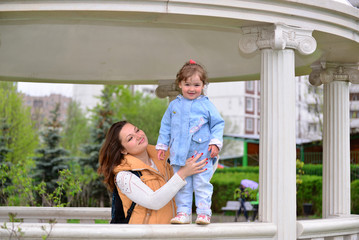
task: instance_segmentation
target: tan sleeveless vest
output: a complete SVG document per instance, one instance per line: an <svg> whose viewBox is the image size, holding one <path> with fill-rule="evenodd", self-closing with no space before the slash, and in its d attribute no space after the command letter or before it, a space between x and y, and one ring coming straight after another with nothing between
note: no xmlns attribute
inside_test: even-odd
<svg viewBox="0 0 359 240"><path fill-rule="evenodd" d="M155 164L159 171L159 172L149 166L145 164L140 160L130 155L126 155L124 161L114 169L114 175L121 171L139 171L142 173L141 180L154 191L155 191L162 187L173 175L173 170L171 166L167 163L168 153L167 151L166 155L166 159L162 161L157 159L157 152L154 145L148 145L147 150L148 154ZM150 210L136 204L129 222L131 224L166 224L170 223L171 218L175 217L176 213L176 207L174 197L172 200L159 210ZM118 189L119 194L123 203L125 215L132 202L129 198L128 198Z"/></svg>

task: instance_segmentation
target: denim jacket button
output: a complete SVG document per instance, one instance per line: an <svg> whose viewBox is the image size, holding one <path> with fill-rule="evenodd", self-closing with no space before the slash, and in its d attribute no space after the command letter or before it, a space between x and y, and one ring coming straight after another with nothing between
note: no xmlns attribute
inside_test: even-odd
<svg viewBox="0 0 359 240"><path fill-rule="evenodd" d="M203 139L199 138L199 142L203 141L201 140Z"/></svg>

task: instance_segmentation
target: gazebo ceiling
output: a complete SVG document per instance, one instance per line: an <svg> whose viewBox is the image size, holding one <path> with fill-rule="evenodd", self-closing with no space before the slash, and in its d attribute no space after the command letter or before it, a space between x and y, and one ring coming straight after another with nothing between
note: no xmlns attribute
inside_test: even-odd
<svg viewBox="0 0 359 240"><path fill-rule="evenodd" d="M228 1L213 4L213 1L85 1L53 1L37 0L26 2L14 0L0 2L0 80L47 82L156 84L160 80L169 80L174 78L179 67L187 60L192 58L204 64L208 70L211 81L231 81L259 79L260 65L260 56L259 52L248 55L240 52L238 42L242 34L241 27L255 26L279 22L304 28L313 29L313 36L317 42L317 49L313 54L306 56L296 54L296 75L310 74L311 70L310 65L317 61L352 63L359 63L359 9L335 2L327 6L320 6L314 1Z"/></svg>

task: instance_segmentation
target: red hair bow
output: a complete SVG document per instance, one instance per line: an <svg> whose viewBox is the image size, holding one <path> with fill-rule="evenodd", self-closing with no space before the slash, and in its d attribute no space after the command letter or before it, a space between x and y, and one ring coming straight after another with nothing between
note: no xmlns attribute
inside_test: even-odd
<svg viewBox="0 0 359 240"><path fill-rule="evenodd" d="M196 62L194 60L190 59L189 62L189 64L196 64Z"/></svg>

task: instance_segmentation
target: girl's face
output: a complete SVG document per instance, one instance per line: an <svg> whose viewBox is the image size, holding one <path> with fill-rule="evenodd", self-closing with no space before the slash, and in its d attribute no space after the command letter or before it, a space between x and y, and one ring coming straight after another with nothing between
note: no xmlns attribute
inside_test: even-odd
<svg viewBox="0 0 359 240"><path fill-rule="evenodd" d="M122 145L125 149L122 153L125 154L137 155L142 153L147 150L148 140L146 135L144 132L133 125L129 123L126 123L121 130L119 134L119 139Z"/></svg>
<svg viewBox="0 0 359 240"><path fill-rule="evenodd" d="M184 97L187 99L193 100L200 96L204 87L204 85L200 78L199 74L197 73L195 73L195 74L185 80L180 82L179 85L179 86L182 90L183 97Z"/></svg>

